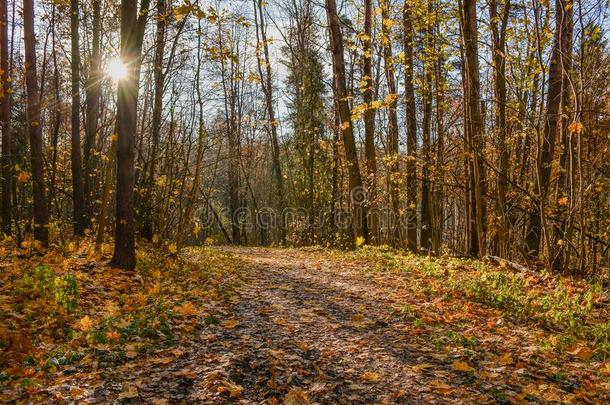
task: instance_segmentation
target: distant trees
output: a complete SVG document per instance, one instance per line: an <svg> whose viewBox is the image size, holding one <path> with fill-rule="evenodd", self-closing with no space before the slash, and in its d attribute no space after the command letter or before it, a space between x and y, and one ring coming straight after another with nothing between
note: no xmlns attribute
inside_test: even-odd
<svg viewBox="0 0 610 405"><path fill-rule="evenodd" d="M22 242L32 236L44 243L67 243L67 234L96 234L97 253L107 254L106 230L114 228L113 266L132 269L136 264L135 247L138 236L175 253L189 243L320 245L344 248L364 244L393 246L424 254L495 255L532 266L583 274L599 272L610 260L607 189L610 184L607 143L610 64L605 19L608 5L592 1L519 4L506 0L446 2L442 0L376 1L345 3L293 0L270 3L254 0L247 9L233 0L205 7L201 3L170 0L107 3L96 0L71 0L67 2L23 2L23 8L0 0L0 118L2 129L2 231ZM112 82L104 70L118 48L129 72L127 79Z"/></svg>
<svg viewBox="0 0 610 405"><path fill-rule="evenodd" d="M289 4L286 11L291 21L287 34L286 44L283 49L284 57L283 62L287 69L287 76L285 80L285 90L288 96L287 104L290 122L294 132L292 141L295 152L294 157L298 156L301 163L301 171L297 185L293 187L292 205L306 207L309 215L305 237L299 238L304 243L313 244L318 242L322 236L318 221L323 208L325 187L331 185L323 178L328 154L322 147L325 141L326 108L327 87L324 82L323 62L317 44L320 35L316 30L314 4L309 0L303 0Z"/></svg>

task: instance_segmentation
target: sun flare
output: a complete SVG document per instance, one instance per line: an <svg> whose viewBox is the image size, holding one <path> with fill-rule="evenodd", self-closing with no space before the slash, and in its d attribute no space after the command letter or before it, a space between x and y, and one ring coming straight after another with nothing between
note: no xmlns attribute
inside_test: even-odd
<svg viewBox="0 0 610 405"><path fill-rule="evenodd" d="M108 62L106 69L107 74L113 81L118 82L126 78L128 74L128 70L127 67L120 58L115 58Z"/></svg>

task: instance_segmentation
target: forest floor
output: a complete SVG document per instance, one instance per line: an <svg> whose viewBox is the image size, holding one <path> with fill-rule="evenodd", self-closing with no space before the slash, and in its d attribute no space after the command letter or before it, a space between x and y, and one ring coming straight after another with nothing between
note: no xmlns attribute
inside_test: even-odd
<svg viewBox="0 0 610 405"><path fill-rule="evenodd" d="M5 362L0 381L0 401L120 403L361 403L440 403L605 402L610 400L610 363L608 359L608 295L602 286L544 275L522 274L476 262L448 258L438 259L397 254L388 249L363 247L352 253L317 249L295 249L222 247L185 249L180 260L149 258L136 275L104 268L103 264L76 252L64 252L71 262L60 256L41 256L40 263L58 263L64 259L64 270L55 271L55 280L74 273L80 289L78 310L67 311L58 322L71 333L17 342L15 329L24 325L28 308L40 315L40 296L34 305L6 292L0 298L2 316L10 318L3 332ZM47 319L37 323L29 312L28 330L47 333L58 326ZM11 280L9 267L3 267L3 287Z"/></svg>

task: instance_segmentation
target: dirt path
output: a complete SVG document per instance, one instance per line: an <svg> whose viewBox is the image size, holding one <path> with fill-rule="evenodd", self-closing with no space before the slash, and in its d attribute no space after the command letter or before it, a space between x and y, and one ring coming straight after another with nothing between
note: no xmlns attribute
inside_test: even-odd
<svg viewBox="0 0 610 405"><path fill-rule="evenodd" d="M424 311L435 312L434 300L409 295L409 285L415 281L408 277L386 277L363 271L355 265L322 258L318 253L296 250L222 247L244 262L245 279L238 297L217 324L203 326L199 337L192 346L175 348L150 358L145 367L128 363L110 373L102 386L90 387L86 399L93 402L214 403L350 403L467 403L504 402L517 397L524 387L516 378L539 379L559 394L570 389L560 385L569 382L549 383L539 364L501 356L505 345L521 342L520 352L527 359L532 338L526 329L512 325L502 334L480 336L476 347L463 335L444 327L419 327L410 314ZM476 350L499 354L488 374L475 373L468 363L452 363L452 358L477 358ZM468 331L482 314L484 320L497 315L493 310L473 308L472 319L451 319L456 330ZM444 347L452 339L466 339L451 349Z"/></svg>

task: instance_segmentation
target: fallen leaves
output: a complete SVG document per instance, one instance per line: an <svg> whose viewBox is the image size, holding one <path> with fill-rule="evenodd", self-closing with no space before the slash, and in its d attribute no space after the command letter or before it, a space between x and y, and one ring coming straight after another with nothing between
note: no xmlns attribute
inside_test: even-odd
<svg viewBox="0 0 610 405"><path fill-rule="evenodd" d="M183 316L188 317L193 316L198 314L198 310L197 310L192 302L188 301L179 306L174 307L174 312L181 314Z"/></svg>
<svg viewBox="0 0 610 405"><path fill-rule="evenodd" d="M444 394L448 394L449 393L453 390L452 387L445 383L439 380L434 380L430 382L429 387L433 390L440 393Z"/></svg>
<svg viewBox="0 0 610 405"><path fill-rule="evenodd" d="M587 347L582 346L577 348L573 351L569 353L581 360L585 361L591 359L595 353L594 351Z"/></svg>
<svg viewBox="0 0 610 405"><path fill-rule="evenodd" d="M222 322L221 321L221 326L225 328L226 329L233 329L239 325L239 324L238 320L234 319L229 319Z"/></svg>
<svg viewBox="0 0 610 405"><path fill-rule="evenodd" d="M308 396L306 392L299 388L291 388L284 399L284 405L306 405L310 404Z"/></svg>
<svg viewBox="0 0 610 405"><path fill-rule="evenodd" d="M214 371L205 376L204 381L206 387L216 392L221 394L225 394L231 398L237 398L241 396L244 388L230 381L224 373L220 371Z"/></svg>
<svg viewBox="0 0 610 405"><path fill-rule="evenodd" d="M368 371L361 374L361 379L368 382L374 383L379 381L380 377L379 373L370 371Z"/></svg>
<svg viewBox="0 0 610 405"><path fill-rule="evenodd" d="M420 372L426 369L433 367L433 365L429 363L421 363L414 366L411 366L411 370L415 371L416 372Z"/></svg>
<svg viewBox="0 0 610 405"><path fill-rule="evenodd" d="M601 373L606 375L610 375L610 362L605 363L600 370Z"/></svg>
<svg viewBox="0 0 610 405"><path fill-rule="evenodd" d="M86 315L78 321L78 329L84 332L88 331L92 328L93 324L92 320L91 319L88 315Z"/></svg>
<svg viewBox="0 0 610 405"><path fill-rule="evenodd" d="M129 384L127 383L123 385L123 389L118 396L118 399L131 399L136 398L139 396L139 392L138 387L133 384Z"/></svg>
<svg viewBox="0 0 610 405"><path fill-rule="evenodd" d="M455 370L465 372L473 372L474 368L469 365L468 363L458 360L454 360L452 364L452 368Z"/></svg>
<svg viewBox="0 0 610 405"><path fill-rule="evenodd" d="M186 248L181 253L187 262L154 260L136 277L118 270L110 271L98 263L81 271L80 246L67 247L71 259L57 258L59 264L76 273L84 304L67 322L76 336L63 346L47 336L25 350L35 362L7 372L12 383L26 377L46 388L49 384L103 387L104 401L172 403L182 399L152 399L153 391L191 392L185 400L198 403L247 402L264 395L272 403L300 404L349 402L384 403L409 402L411 392L427 401L481 403L489 400L489 393L512 402L541 401L605 402L602 389L609 389L610 363L601 363L600 349L581 339L568 348L562 339L535 324L517 321L503 312L446 292L443 284L457 274L474 277L468 264L416 257L400 258L387 252L373 263L348 261L350 255L370 256L376 249L365 246L349 253L242 248L252 257L241 293L225 293L226 277L236 267L229 258L218 261L222 253ZM44 356L57 347L85 354L71 363ZM10 332L0 328L0 339L15 350L19 344ZM92 391L64 389L64 397L74 393L74 401L84 401ZM126 382L109 390L108 374ZM15 309L0 298L0 309L8 314ZM189 266L188 262L206 262L205 272ZM386 269L395 259L402 270L398 274ZM45 371L40 366L47 361L54 365ZM29 310L38 307L27 302L22 306ZM165 338L164 331L170 329L172 340ZM568 393L566 385L581 387ZM143 325L144 334L133 333Z"/></svg>
<svg viewBox="0 0 610 405"><path fill-rule="evenodd" d="M503 366L515 364L511 353L507 352L500 356L498 356L495 362L499 365Z"/></svg>

